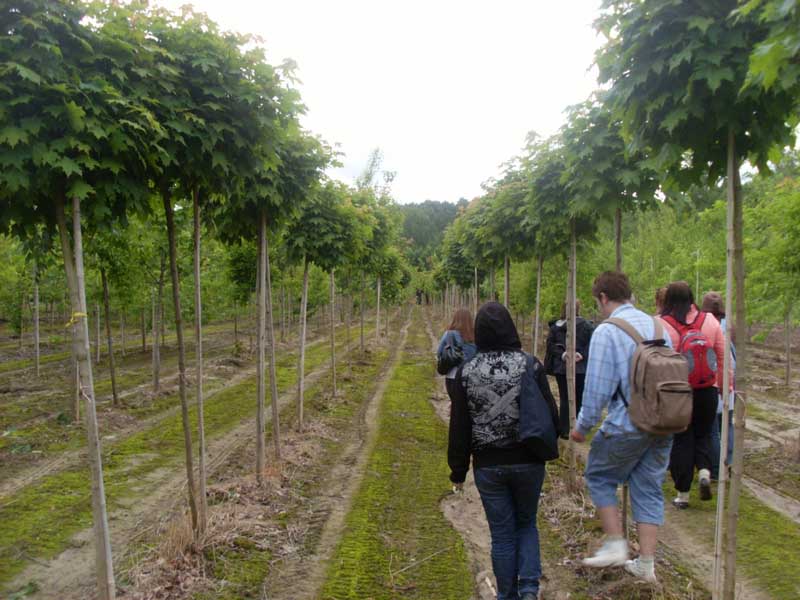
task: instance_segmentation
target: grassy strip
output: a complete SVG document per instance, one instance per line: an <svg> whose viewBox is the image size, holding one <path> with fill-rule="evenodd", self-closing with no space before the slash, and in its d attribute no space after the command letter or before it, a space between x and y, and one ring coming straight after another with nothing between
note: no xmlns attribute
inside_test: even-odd
<svg viewBox="0 0 800 600"><path fill-rule="evenodd" d="M448 471L446 465L446 430L428 400L434 389L428 339L418 311L416 308L408 348L394 372L383 399L376 443L368 462L363 482L346 519L346 530L329 566L322 598L353 599L393 599L398 597L445 600L461 600L472 596L472 579L464 546L460 537L450 526L439 509L439 501L448 488Z"/></svg>
<svg viewBox="0 0 800 600"><path fill-rule="evenodd" d="M83 467L59 472L23 489L0 508L0 585L5 585L27 566L27 557L51 558L66 548L75 533L91 525L89 472ZM183 435L180 414L175 414L117 443L105 444L103 455L107 499L110 511L149 492L147 476L159 468L179 463L183 456ZM212 438L232 429L244 418L253 415L255 406L256 378L252 377L239 384L227 388L206 400L205 420L207 437ZM284 392L296 383L296 359L292 353L286 353L278 360L277 377L279 391ZM306 356L307 373L329 361L329 347L323 340L308 349ZM196 423L196 411L193 406L190 412L190 423ZM340 342L340 353L345 344Z"/></svg>
<svg viewBox="0 0 800 600"><path fill-rule="evenodd" d="M796 569L800 561L800 525L764 505L746 490L740 494L740 509L737 531L737 569L775 600L794 600L800 597L800 570ZM693 516L692 528L698 538L706 541L709 552L713 553L716 507L716 499L711 502L701 502L697 488L693 486L690 499L690 509L685 514ZM665 498L670 498L675 494L670 481L665 486Z"/></svg>

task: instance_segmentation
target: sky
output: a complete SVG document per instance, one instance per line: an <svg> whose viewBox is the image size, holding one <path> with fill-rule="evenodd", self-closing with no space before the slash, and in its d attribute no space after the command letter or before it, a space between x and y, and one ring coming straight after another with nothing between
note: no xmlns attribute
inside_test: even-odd
<svg viewBox="0 0 800 600"><path fill-rule="evenodd" d="M225 28L262 37L269 61L275 65L290 57L298 63L299 90L308 109L302 125L342 151L342 166L329 174L349 184L361 173L373 148L380 148L384 156L383 169L396 172L391 194L401 203L435 200L452 202L481 195L481 183L500 173L500 165L520 151L530 130L545 136L556 132L565 120L564 109L587 98L596 87L596 72L591 68L595 50L603 43L592 28L600 0L461 0L396 1L314 0L196 0L191 3ZM156 0L157 4L176 10L186 0Z"/></svg>

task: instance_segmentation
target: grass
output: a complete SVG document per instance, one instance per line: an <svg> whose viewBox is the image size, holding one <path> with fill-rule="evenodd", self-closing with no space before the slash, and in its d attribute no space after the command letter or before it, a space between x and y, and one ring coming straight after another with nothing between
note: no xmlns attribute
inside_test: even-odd
<svg viewBox="0 0 800 600"><path fill-rule="evenodd" d="M39 482L25 488L4 502L0 509L0 586L5 586L24 569L30 557L45 559L54 557L68 546L73 535L91 525L89 472L84 465L45 477ZM107 499L110 510L120 506L120 501L130 501L147 495L147 476L159 468L180 463L183 456L183 434L180 413L169 416L145 430L140 431L116 443L106 444L103 451L103 465ZM254 376L238 384L228 387L206 400L205 409L206 434L209 439L222 434L236 426L242 419L254 414L256 383ZM290 352L278 359L277 372L279 391L284 392L295 383L296 360ZM306 355L306 373L329 361L329 345L323 340L308 348ZM190 409L190 423L196 423L196 409ZM339 342L339 352L343 352L343 342ZM341 331L336 339L344 339Z"/></svg>
<svg viewBox="0 0 800 600"><path fill-rule="evenodd" d="M418 308L415 313L407 349L392 375L381 406L376 442L368 461L364 478L345 523L345 531L329 566L321 597L341 600L366 598L381 599L409 598L447 600L463 600L473 594L472 578L463 542L441 513L438 503L449 488L446 461L446 429L428 401L435 388L428 341Z"/></svg>

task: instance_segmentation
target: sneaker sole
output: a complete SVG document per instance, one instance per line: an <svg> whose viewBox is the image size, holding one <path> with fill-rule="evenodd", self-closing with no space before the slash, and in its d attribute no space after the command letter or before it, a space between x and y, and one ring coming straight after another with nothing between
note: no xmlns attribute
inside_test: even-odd
<svg viewBox="0 0 800 600"><path fill-rule="evenodd" d="M707 501L712 499L711 485L709 480L701 480L699 485L700 499L704 501Z"/></svg>
<svg viewBox="0 0 800 600"><path fill-rule="evenodd" d="M674 507L680 510L685 510L689 508L689 503L687 502L679 502L673 501L672 503Z"/></svg>
<svg viewBox="0 0 800 600"><path fill-rule="evenodd" d="M595 568L601 568L623 566L627 563L628 558L618 559L606 559L602 560L590 558L582 560L582 565L586 567Z"/></svg>

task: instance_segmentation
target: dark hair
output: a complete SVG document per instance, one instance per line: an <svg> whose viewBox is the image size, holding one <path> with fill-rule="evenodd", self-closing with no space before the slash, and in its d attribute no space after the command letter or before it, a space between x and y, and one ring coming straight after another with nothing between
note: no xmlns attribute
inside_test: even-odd
<svg viewBox="0 0 800 600"><path fill-rule="evenodd" d="M686 325L686 316L694 304L694 299L692 291L688 283L684 281L679 281L668 284L663 307L661 313L662 316L672 316L677 321L682 324Z"/></svg>
<svg viewBox="0 0 800 600"><path fill-rule="evenodd" d="M567 302L562 303L561 319L567 319ZM580 309L581 305L580 300L576 299L575 307L576 309L576 316L580 316Z"/></svg>
<svg viewBox="0 0 800 600"><path fill-rule="evenodd" d="M724 302L720 293L713 291L706 293L703 297L701 311L712 313L719 321L726 316Z"/></svg>
<svg viewBox="0 0 800 600"><path fill-rule="evenodd" d="M660 312L664 305L667 289L666 285L657 289L655 293L655 300L656 310Z"/></svg>
<svg viewBox="0 0 800 600"><path fill-rule="evenodd" d="M465 308L459 308L454 312L453 317L448 329L458 331L464 341L470 343L474 343L474 330L473 319L470 311Z"/></svg>
<svg viewBox="0 0 800 600"><path fill-rule="evenodd" d="M614 271L605 271L597 276L593 284L592 290L592 294L595 298L599 298L601 293L605 294L610 301L621 302L629 301L632 295L632 292L629 280L625 273Z"/></svg>

